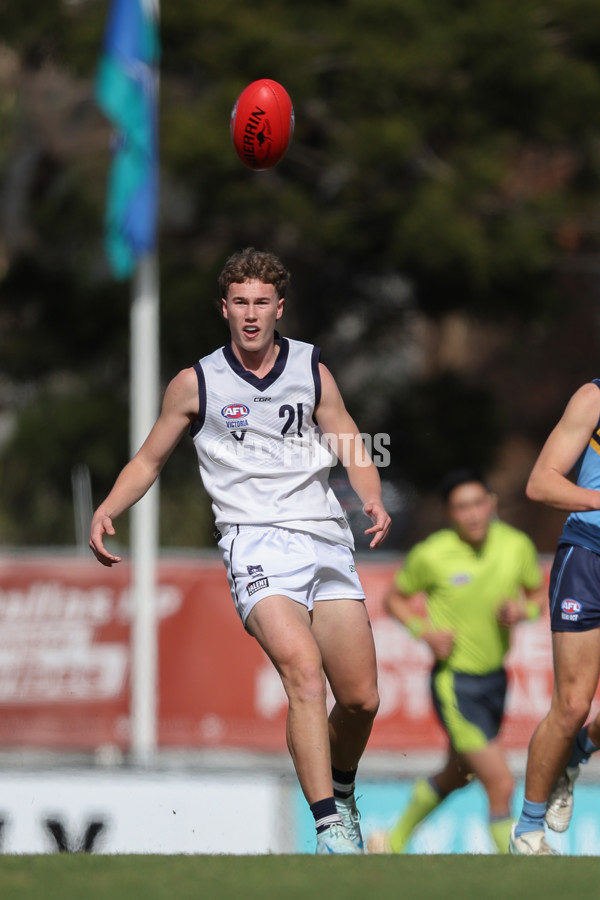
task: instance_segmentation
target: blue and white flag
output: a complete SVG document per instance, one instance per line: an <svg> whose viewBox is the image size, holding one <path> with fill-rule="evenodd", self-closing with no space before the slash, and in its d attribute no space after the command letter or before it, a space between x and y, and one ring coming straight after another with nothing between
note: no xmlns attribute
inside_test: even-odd
<svg viewBox="0 0 600 900"><path fill-rule="evenodd" d="M159 187L158 112L158 72L159 44L157 0L112 0L96 82L95 100L114 126L116 134L113 149L113 159L109 176L105 217L105 247L114 276L121 279L131 277L139 257L153 250L156 242Z"/></svg>

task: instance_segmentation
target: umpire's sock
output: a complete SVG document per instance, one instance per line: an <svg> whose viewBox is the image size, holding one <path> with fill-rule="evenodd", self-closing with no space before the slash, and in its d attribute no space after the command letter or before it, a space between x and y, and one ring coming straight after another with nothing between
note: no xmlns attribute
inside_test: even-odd
<svg viewBox="0 0 600 900"><path fill-rule="evenodd" d="M402 853L414 828L422 821L442 802L443 798L437 790L431 780L422 778L417 780L414 785L413 790L408 806L402 816L390 832L388 836L392 853Z"/></svg>
<svg viewBox="0 0 600 900"><path fill-rule="evenodd" d="M512 821L511 817L500 817L490 816L489 830L494 843L497 848L499 853L505 854L509 852L509 843Z"/></svg>

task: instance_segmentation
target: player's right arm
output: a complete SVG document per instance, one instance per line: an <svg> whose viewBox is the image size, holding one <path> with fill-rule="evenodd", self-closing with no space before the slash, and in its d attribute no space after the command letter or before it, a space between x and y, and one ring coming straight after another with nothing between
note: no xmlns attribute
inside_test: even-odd
<svg viewBox="0 0 600 900"><path fill-rule="evenodd" d="M570 400L560 420L547 439L529 477L526 492L530 499L561 510L570 511L584 511L600 509L600 492L575 485L567 476L588 444L600 418L600 391L596 385L588 383L577 390Z"/></svg>
<svg viewBox="0 0 600 900"><path fill-rule="evenodd" d="M170 383L165 393L160 415L140 450L120 472L111 491L95 512L92 520L89 545L98 560L105 566L111 566L122 559L106 550L103 541L104 535L115 535L113 522L120 514L135 504L148 490L157 478L164 465L182 436L198 414L199 399L197 378L194 368L182 370Z"/></svg>
<svg viewBox="0 0 600 900"><path fill-rule="evenodd" d="M428 620L415 614L411 596L403 593L394 582L389 589L384 599L384 604L388 614L402 624L416 639L420 639L429 645L437 659L447 659L451 653L454 641L452 632L444 630L436 630Z"/></svg>

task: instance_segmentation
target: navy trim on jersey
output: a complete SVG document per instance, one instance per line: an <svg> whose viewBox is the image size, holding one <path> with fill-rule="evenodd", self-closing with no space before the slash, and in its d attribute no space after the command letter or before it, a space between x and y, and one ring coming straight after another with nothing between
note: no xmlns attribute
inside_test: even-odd
<svg viewBox="0 0 600 900"><path fill-rule="evenodd" d="M313 421L317 426L318 424L315 414L321 399L322 386L319 365L321 353L321 349L315 346L313 349L311 359L311 366L313 377L315 393L314 404Z"/></svg>
<svg viewBox="0 0 600 900"><path fill-rule="evenodd" d="M204 373L200 361L193 366L196 373L198 382L199 402L199 410L197 418L190 426L190 434L192 438L201 430L205 422L207 399L206 385Z"/></svg>
<svg viewBox="0 0 600 900"><path fill-rule="evenodd" d="M232 582L234 590L234 599L236 607L237 608L239 604L239 599L237 585L234 573L233 554L234 547L237 536L239 536L240 526L236 524L236 533L231 543L229 553L229 558L231 577Z"/></svg>
<svg viewBox="0 0 600 900"><path fill-rule="evenodd" d="M223 347L223 351L226 361L235 373L254 388L262 392L270 387L284 371L287 361L289 353L289 343L286 338L282 337L275 331L275 339L279 342L280 348L279 353L272 368L269 373L262 378L258 377L243 366L233 351L230 343Z"/></svg>

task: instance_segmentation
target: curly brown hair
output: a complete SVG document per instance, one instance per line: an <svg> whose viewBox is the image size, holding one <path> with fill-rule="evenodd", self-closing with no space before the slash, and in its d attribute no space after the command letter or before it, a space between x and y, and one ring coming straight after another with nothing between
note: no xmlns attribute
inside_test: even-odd
<svg viewBox="0 0 600 900"><path fill-rule="evenodd" d="M230 285L243 283L251 280L255 280L274 285L279 298L285 297L290 279L290 274L276 255L270 252L257 250L249 247L229 257L225 263L219 277L219 286L222 298L226 298Z"/></svg>

